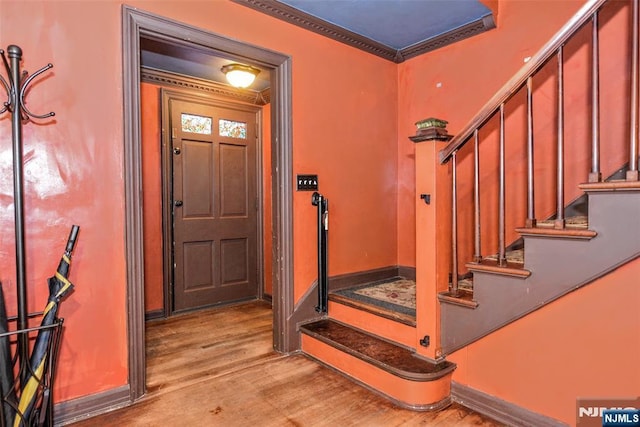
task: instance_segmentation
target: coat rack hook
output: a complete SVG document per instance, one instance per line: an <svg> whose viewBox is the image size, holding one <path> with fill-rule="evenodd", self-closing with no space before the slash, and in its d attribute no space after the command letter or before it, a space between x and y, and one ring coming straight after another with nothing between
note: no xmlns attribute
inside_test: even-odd
<svg viewBox="0 0 640 427"><path fill-rule="evenodd" d="M55 116L55 112L50 112L46 114L41 115L37 115L29 111L25 105L24 98L28 85L32 82L34 78L46 71L52 68L54 66L50 63L37 71L25 80L21 87L19 97L19 104L22 111L27 115L26 119L31 118L42 119L50 117ZM23 75L26 76L26 73Z"/></svg>
<svg viewBox="0 0 640 427"><path fill-rule="evenodd" d="M50 117L55 116L54 112L40 115L32 113L27 107L24 100L28 87L35 78L44 72L52 68L54 66L50 63L40 69L29 77L27 71L22 70L22 73L13 73L10 65L4 50L0 49L0 55L7 73L8 80L0 75L0 82L5 89L8 99L0 110L0 115L8 110L11 111L16 110L16 114L19 114L21 120L25 121L31 119L44 119ZM13 61L18 64L22 56L22 51L18 46L10 45L6 52Z"/></svg>

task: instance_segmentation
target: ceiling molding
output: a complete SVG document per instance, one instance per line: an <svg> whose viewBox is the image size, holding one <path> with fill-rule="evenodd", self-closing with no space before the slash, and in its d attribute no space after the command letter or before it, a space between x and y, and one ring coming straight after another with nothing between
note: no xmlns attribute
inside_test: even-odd
<svg viewBox="0 0 640 427"><path fill-rule="evenodd" d="M230 0L232 1L284 21L330 38L373 54L388 60L395 62L397 50L363 36L357 34L349 31L341 27L330 23L275 0Z"/></svg>
<svg viewBox="0 0 640 427"><path fill-rule="evenodd" d="M270 89L268 88L262 91L256 91L245 89L239 89L223 84L207 80L169 72L148 67L141 67L141 79L143 82L154 83L162 85L202 91L221 97L229 98L251 104L262 106L270 103Z"/></svg>
<svg viewBox="0 0 640 427"><path fill-rule="evenodd" d="M276 0L231 0L231 1L292 24L314 32L388 60L396 63L400 63L408 59L462 40L489 30L496 27L495 20L491 14L472 22L412 46L398 50L335 25Z"/></svg>
<svg viewBox="0 0 640 427"><path fill-rule="evenodd" d="M493 15L487 15L482 18L450 31L437 36L418 44L403 49L399 51L404 60L420 55L427 52L435 50L487 31L496 27Z"/></svg>

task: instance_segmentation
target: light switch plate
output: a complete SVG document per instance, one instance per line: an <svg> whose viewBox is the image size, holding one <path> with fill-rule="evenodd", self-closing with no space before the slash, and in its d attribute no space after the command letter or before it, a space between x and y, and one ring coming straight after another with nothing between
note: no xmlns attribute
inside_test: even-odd
<svg viewBox="0 0 640 427"><path fill-rule="evenodd" d="M297 175L297 191L314 191L318 190L318 175Z"/></svg>

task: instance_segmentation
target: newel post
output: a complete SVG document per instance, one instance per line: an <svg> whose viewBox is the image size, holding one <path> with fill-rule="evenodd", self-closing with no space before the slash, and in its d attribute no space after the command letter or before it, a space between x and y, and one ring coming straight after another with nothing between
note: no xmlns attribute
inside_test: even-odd
<svg viewBox="0 0 640 427"><path fill-rule="evenodd" d="M415 123L418 128L416 136L408 137L415 143L416 195L416 314L417 352L423 356L436 360L441 357L440 316L440 308L437 293L447 291L448 287L451 258L451 162L440 166L438 154L452 137L446 130L447 121L431 118Z"/></svg>

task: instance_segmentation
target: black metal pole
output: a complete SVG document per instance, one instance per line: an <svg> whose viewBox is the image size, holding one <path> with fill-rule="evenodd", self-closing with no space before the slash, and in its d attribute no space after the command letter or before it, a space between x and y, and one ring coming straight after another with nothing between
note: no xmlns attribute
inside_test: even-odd
<svg viewBox="0 0 640 427"><path fill-rule="evenodd" d="M328 303L328 284L327 261L327 248L328 226L328 200L324 198L320 193L314 192L312 196L312 204L318 207L317 222L317 239L318 261L318 305L315 310L320 313L327 313Z"/></svg>
<svg viewBox="0 0 640 427"><path fill-rule="evenodd" d="M10 96L12 122L13 162L15 237L17 281L17 330L27 329L28 325L28 316L26 282L25 251L23 198L23 174L22 121L19 95L21 82L20 63L22 56L22 51L20 47L11 44L7 49L11 69L10 82ZM18 350L21 366L27 362L29 351L27 334L18 334ZM28 370L24 369L20 371L26 376Z"/></svg>

